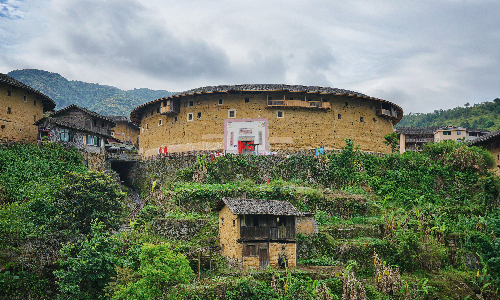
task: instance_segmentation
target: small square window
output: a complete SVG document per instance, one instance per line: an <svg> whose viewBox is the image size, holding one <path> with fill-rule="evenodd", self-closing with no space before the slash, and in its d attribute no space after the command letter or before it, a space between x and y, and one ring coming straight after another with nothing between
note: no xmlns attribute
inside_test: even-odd
<svg viewBox="0 0 500 300"><path fill-rule="evenodd" d="M461 135L461 131L457 131L457 135Z"/></svg>
<svg viewBox="0 0 500 300"><path fill-rule="evenodd" d="M360 122L364 122L363 119L363 117L360 117Z"/></svg>
<svg viewBox="0 0 500 300"><path fill-rule="evenodd" d="M229 110L228 113L229 118L235 118L236 116L236 110Z"/></svg>
<svg viewBox="0 0 500 300"><path fill-rule="evenodd" d="M218 105L222 105L223 103L223 99L219 99L218 101Z"/></svg>
<svg viewBox="0 0 500 300"><path fill-rule="evenodd" d="M11 114L11 107L7 107L7 114Z"/></svg>
<svg viewBox="0 0 500 300"><path fill-rule="evenodd" d="M338 119L341 119L341 114L338 114Z"/></svg>
<svg viewBox="0 0 500 300"><path fill-rule="evenodd" d="M200 119L201 117L201 112L198 112L197 114L197 118Z"/></svg>
<svg viewBox="0 0 500 300"><path fill-rule="evenodd" d="M193 121L193 113L188 113L187 116L187 121Z"/></svg>
<svg viewBox="0 0 500 300"><path fill-rule="evenodd" d="M161 126L162 124L162 119L159 119L158 124L158 126Z"/></svg>
<svg viewBox="0 0 500 300"><path fill-rule="evenodd" d="M245 98L245 103L249 103L250 101L250 99L249 98Z"/></svg>
<svg viewBox="0 0 500 300"><path fill-rule="evenodd" d="M174 123L177 122L178 118L176 115L174 118Z"/></svg>
<svg viewBox="0 0 500 300"><path fill-rule="evenodd" d="M189 101L189 107L193 107L194 105L194 101Z"/></svg>
<svg viewBox="0 0 500 300"><path fill-rule="evenodd" d="M284 118L284 112L282 111L277 111L277 118Z"/></svg>

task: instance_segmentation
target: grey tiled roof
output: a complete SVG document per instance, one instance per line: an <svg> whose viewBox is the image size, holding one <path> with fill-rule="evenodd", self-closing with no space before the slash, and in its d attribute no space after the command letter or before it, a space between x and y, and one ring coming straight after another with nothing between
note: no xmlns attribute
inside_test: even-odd
<svg viewBox="0 0 500 300"><path fill-rule="evenodd" d="M109 135L103 135L102 133L92 130L90 130L72 123L62 120L55 118L48 117L44 117L35 122L34 125L39 126L43 124L47 124L46 121L47 121L51 124L57 125L61 127L70 129L74 129L78 131L100 135L107 139L113 139L115 138Z"/></svg>
<svg viewBox="0 0 500 300"><path fill-rule="evenodd" d="M395 129L398 134L414 134L418 135L429 134L434 134L435 131L441 128L442 127L397 127Z"/></svg>
<svg viewBox="0 0 500 300"><path fill-rule="evenodd" d="M49 111L55 108L56 104L51 98L39 91L13 78L2 73L0 73L0 82L3 83L30 91L37 94L42 97L42 100L44 111Z"/></svg>
<svg viewBox="0 0 500 300"><path fill-rule="evenodd" d="M471 145L481 145L486 144L490 141L496 140L500 139L500 130L496 130L496 131L490 133L472 140L470 142Z"/></svg>
<svg viewBox="0 0 500 300"><path fill-rule="evenodd" d="M289 202L285 200L274 200L252 199L243 199L227 198L223 198L222 201L229 209L233 214L240 215L256 214L259 215L279 215L300 216L303 214Z"/></svg>
<svg viewBox="0 0 500 300"><path fill-rule="evenodd" d="M438 127L396 127L395 129L398 134L413 134L418 135L429 134L433 134L438 130L455 129L459 129L466 130L466 132L478 132L485 133L489 132L481 129L467 128L458 127L454 126L440 126Z"/></svg>
<svg viewBox="0 0 500 300"><path fill-rule="evenodd" d="M244 84L240 85L229 85L209 86L197 88L182 92L174 93L171 97L204 93L222 92L239 91L279 91L300 92L330 94L349 95L367 98L372 98L364 94L348 90L336 88L315 86L292 85L278 84Z"/></svg>
<svg viewBox="0 0 500 300"><path fill-rule="evenodd" d="M126 123L133 127L133 128L138 129L140 128L132 122L128 120L129 119L125 116L107 116L116 123L120 122L121 123Z"/></svg>
<svg viewBox="0 0 500 300"><path fill-rule="evenodd" d="M114 124L115 126L116 124L113 120L108 117L101 115L95 112L82 107L80 107L74 104L71 105L55 112L50 115L52 117L56 117L64 112L69 110L73 108L75 108L84 112L92 116L105 120Z"/></svg>

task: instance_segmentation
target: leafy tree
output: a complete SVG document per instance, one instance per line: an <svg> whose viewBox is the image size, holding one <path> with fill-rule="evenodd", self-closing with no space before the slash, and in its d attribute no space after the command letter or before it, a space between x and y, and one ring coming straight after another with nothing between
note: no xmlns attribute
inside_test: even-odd
<svg viewBox="0 0 500 300"><path fill-rule="evenodd" d="M151 244L144 244L141 249L140 258L141 265L139 271L142 278L136 282L123 286L114 294L113 299L156 299L166 294L171 287L180 284L188 283L194 275L188 261L184 255L175 252L171 250L170 245L166 244L153 245Z"/></svg>
<svg viewBox="0 0 500 300"><path fill-rule="evenodd" d="M60 299L104 299L104 288L115 273L115 267L116 257L112 254L118 244L111 238L109 233L105 229L104 223L93 221L91 225L91 237L74 243L68 243L63 246L61 250L62 261L60 265L62 269L54 272L58 280L57 283L62 294Z"/></svg>
<svg viewBox="0 0 500 300"><path fill-rule="evenodd" d="M97 219L102 222L109 229L118 229L123 221L124 210L123 201L125 193L121 192L118 184L105 174L98 172L92 171L82 174L71 172L64 175L64 182L59 190L56 194L56 206L59 212L54 221L56 225L63 229L68 229L78 231L85 234L90 233L91 221Z"/></svg>
<svg viewBox="0 0 500 300"><path fill-rule="evenodd" d="M390 146L391 148L392 153L395 153L399 147L399 142L396 131L391 133L384 136L385 141L383 141L384 144Z"/></svg>

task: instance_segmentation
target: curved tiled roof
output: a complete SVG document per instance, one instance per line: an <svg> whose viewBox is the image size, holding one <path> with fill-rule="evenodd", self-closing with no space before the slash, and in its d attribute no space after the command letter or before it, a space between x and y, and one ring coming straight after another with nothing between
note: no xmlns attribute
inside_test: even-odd
<svg viewBox="0 0 500 300"><path fill-rule="evenodd" d="M472 140L470 142L471 145L480 145L487 144L491 139L491 141L500 139L500 130L496 130L496 131L490 133Z"/></svg>
<svg viewBox="0 0 500 300"><path fill-rule="evenodd" d="M395 104L388 101L368 96L364 94L348 90L336 88L315 86L292 85L278 84L244 84L240 85L229 85L209 86L197 88L182 92L175 93L170 96L154 100L135 108L131 113L130 117L131 121L137 124L139 123L139 114L148 106L163 100L190 95L216 93L223 93L241 91L259 91L263 92L268 91L276 91L299 92L322 94L341 95L349 96L368 99L390 104L396 107L398 111L398 120L402 119L403 113L402 108Z"/></svg>
<svg viewBox="0 0 500 300"><path fill-rule="evenodd" d="M128 119L126 116L108 116L108 118L109 118L115 122L116 124L119 123L123 123L130 124L133 128L138 129L140 128L137 125L130 121Z"/></svg>
<svg viewBox="0 0 500 300"><path fill-rule="evenodd" d="M82 107L80 107L74 104L72 104L51 114L50 117L55 117L68 110L75 108L84 112L92 116L105 120L114 124L115 127L116 125L116 123L110 118L99 114L95 112Z"/></svg>
<svg viewBox="0 0 500 300"><path fill-rule="evenodd" d="M428 134L433 135L436 131L442 128L443 127L398 127L394 130L399 134L419 134L417 135Z"/></svg>
<svg viewBox="0 0 500 300"><path fill-rule="evenodd" d="M223 198L222 201L229 209L233 214L238 215L244 215L248 214L257 215L281 215L300 216L303 214L288 201L286 200L275 200L253 199L243 199L227 198ZM222 208L220 204L218 209Z"/></svg>
<svg viewBox="0 0 500 300"><path fill-rule="evenodd" d="M16 87L24 89L34 93L37 94L42 97L42 99L43 107L44 111L49 111L55 108L56 104L52 99L39 91L13 78L2 73L0 73L0 82L3 83Z"/></svg>

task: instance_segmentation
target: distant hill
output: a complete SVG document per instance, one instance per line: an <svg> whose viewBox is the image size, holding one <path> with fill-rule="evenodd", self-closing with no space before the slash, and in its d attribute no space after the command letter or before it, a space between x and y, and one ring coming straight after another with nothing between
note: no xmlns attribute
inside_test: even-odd
<svg viewBox="0 0 500 300"><path fill-rule="evenodd" d="M394 127L410 127L445 126L450 125L494 131L500 129L500 98L496 98L491 102L485 102L471 106L467 102L466 107L457 107L445 110L436 110L432 113L412 113L405 115L399 123Z"/></svg>
<svg viewBox="0 0 500 300"><path fill-rule="evenodd" d="M103 115L123 115L129 117L131 111L136 107L150 101L164 97L169 96L174 93L164 90L151 90L146 88L136 89L125 91L115 87L72 80L71 82L59 74L41 70L31 69L10 71L7 75L12 77L44 93L55 101L57 110L73 104L92 110Z"/></svg>

